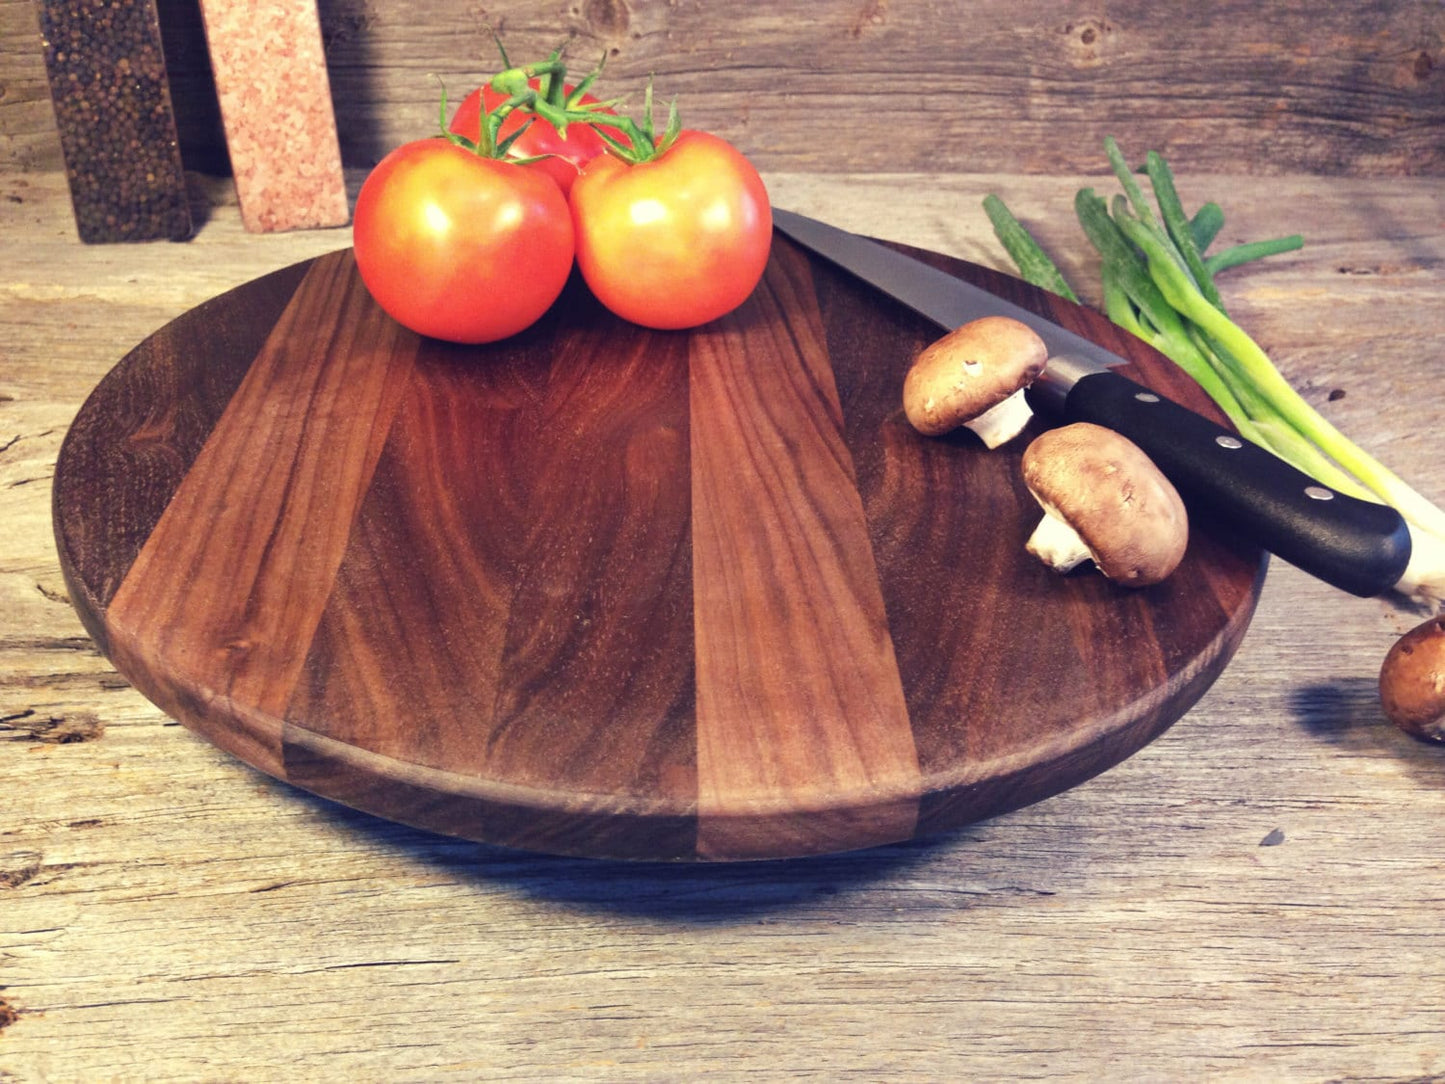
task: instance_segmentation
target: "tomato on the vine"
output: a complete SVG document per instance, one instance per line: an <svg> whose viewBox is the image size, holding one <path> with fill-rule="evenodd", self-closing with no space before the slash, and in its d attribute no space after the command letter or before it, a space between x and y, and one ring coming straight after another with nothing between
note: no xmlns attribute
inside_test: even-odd
<svg viewBox="0 0 1445 1084"><path fill-rule="evenodd" d="M682 329L706 323L737 308L753 292L767 264L772 238L772 215L765 186L751 163L724 139L700 131L684 130L666 135L655 154L630 163L611 153L591 160L570 192L578 266L590 289L607 308L629 321L659 329ZM651 145L633 133L632 147Z"/></svg>
<svg viewBox="0 0 1445 1084"><path fill-rule="evenodd" d="M581 123L567 125L565 134L547 119L532 113L517 110L507 113L496 136L500 142L526 126L512 145L512 154L517 157L538 158L530 167L550 175L565 195L569 192L581 169L594 158L604 153L607 144L592 125ZM449 130L474 142L480 141L482 115L497 109L509 100L510 96L487 83L464 98L451 119ZM575 87L567 84L563 90L570 107L596 110L595 116L604 117L607 112L603 103L593 96L585 93L574 98ZM543 77L532 77L528 83L534 90L543 91Z"/></svg>
<svg viewBox="0 0 1445 1084"><path fill-rule="evenodd" d="M353 224L355 256L360 274L373 297L395 320L421 334L462 343L490 342L513 335L535 322L558 298L573 265L574 237L568 205L557 185L547 175L437 137L408 143L391 152L371 172L358 195Z"/></svg>

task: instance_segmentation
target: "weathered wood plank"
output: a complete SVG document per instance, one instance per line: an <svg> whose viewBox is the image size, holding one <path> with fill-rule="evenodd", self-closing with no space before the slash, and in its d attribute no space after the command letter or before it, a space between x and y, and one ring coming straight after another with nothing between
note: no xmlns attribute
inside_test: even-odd
<svg viewBox="0 0 1445 1084"><path fill-rule="evenodd" d="M55 113L52 105L44 58L43 39L40 32L37 5L31 0L0 0L0 168L7 170L62 170L64 166Z"/></svg>
<svg viewBox="0 0 1445 1084"><path fill-rule="evenodd" d="M734 140L768 170L1009 170L1054 172L1090 169L1104 135L1112 133L1166 149L1191 170L1347 173L1424 173L1445 170L1445 149L1437 135L1445 118L1445 73L1440 62L1445 9L1416 1L1321 10L1318 5L1139 3L1061 7L1038 0L993 0L961 6L858 0L771 4L652 0L573 3L561 11L517 0L475 8L337 1L328 11L336 92L349 105L343 137L350 165L362 165L430 126L435 90L422 75L436 70L457 86L494 66L486 21L502 29L514 57L544 51L573 34L572 54L584 65L606 51L609 84L637 99L650 73L662 94L680 96L689 122Z"/></svg>
<svg viewBox="0 0 1445 1084"><path fill-rule="evenodd" d="M1445 8L1431 0L1394 0L1365 4L1142 2L1060 5L1043 0L983 0L965 5L855 0L758 4L742 0L588 0L552 5L516 0L492 3L326 0L321 11L344 163L364 169L398 143L433 131L438 74L454 96L497 66L490 28L502 31L514 59L538 57L566 39L578 66L608 55L607 86L637 102L649 73L663 96L679 95L688 122L732 139L767 170L883 170L1069 172L1091 169L1104 134L1164 150L1190 171L1350 174L1438 174L1445 170L1445 62ZM55 169L60 159L34 95L39 59L29 0L0 0L0 71L10 72L0 107L0 166ZM210 78L186 2L167 4L168 42L189 169L210 169L225 161Z"/></svg>

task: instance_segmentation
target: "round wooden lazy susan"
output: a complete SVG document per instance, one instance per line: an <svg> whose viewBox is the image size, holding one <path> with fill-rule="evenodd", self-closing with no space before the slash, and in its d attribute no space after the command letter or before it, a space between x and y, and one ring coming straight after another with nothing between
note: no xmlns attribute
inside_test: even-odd
<svg viewBox="0 0 1445 1084"><path fill-rule="evenodd" d="M469 348L422 339L397 326L370 301L348 249L277 272L216 298L167 325L120 361L84 404L61 450L54 491L60 562L86 627L120 672L167 713L264 772L355 808L439 832L540 851L638 859L752 860L859 848L934 833L1045 798L1107 769L1158 735L1197 700L1229 661L1251 618L1266 563L1261 552L1196 524L1185 564L1159 587L1129 592L1092 573L1056 576L1023 551L1039 513L1017 475L1023 440L989 453L971 435L929 440L910 430L899 409L901 379L915 350L938 335L928 322L778 238L764 283L737 313L693 332L652 332L615 320L575 283L540 325L508 342ZM1202 410L1203 395L1164 359L1093 313L973 265L922 252L935 264L1054 318L1130 359L1129 375Z"/></svg>

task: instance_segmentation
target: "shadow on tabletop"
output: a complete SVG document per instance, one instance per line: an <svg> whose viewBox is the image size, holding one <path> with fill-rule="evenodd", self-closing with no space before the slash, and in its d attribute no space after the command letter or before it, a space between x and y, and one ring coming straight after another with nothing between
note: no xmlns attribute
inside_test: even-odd
<svg viewBox="0 0 1445 1084"><path fill-rule="evenodd" d="M268 783L343 832L407 856L463 882L507 888L529 898L582 909L700 924L758 921L773 913L803 908L848 894L866 893L876 885L929 862L947 850L969 840L988 820L933 837L838 854L801 858L735 862L647 862L549 855L450 837L396 823L339 804L265 776Z"/></svg>
<svg viewBox="0 0 1445 1084"><path fill-rule="evenodd" d="M1373 678L1351 677L1301 686L1292 693L1289 701L1292 718L1301 728L1316 739L1358 754L1391 756L1401 761L1420 782L1438 787L1445 786L1445 744L1437 744L1412 737L1395 727L1386 717L1380 704L1377 680Z"/></svg>

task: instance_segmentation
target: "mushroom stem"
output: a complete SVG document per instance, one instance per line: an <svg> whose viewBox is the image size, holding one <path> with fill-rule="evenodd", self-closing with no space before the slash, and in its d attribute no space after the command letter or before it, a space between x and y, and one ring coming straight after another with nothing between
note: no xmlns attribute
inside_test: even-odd
<svg viewBox="0 0 1445 1084"><path fill-rule="evenodd" d="M977 434L987 448L992 449L1013 439L1026 427L1032 417L1032 410L1025 398L1024 389L1019 389L964 425Z"/></svg>
<svg viewBox="0 0 1445 1084"><path fill-rule="evenodd" d="M1051 509L1044 508L1044 516L1026 543L1026 550L1055 571L1061 573L1068 572L1092 557L1092 553L1077 531Z"/></svg>

